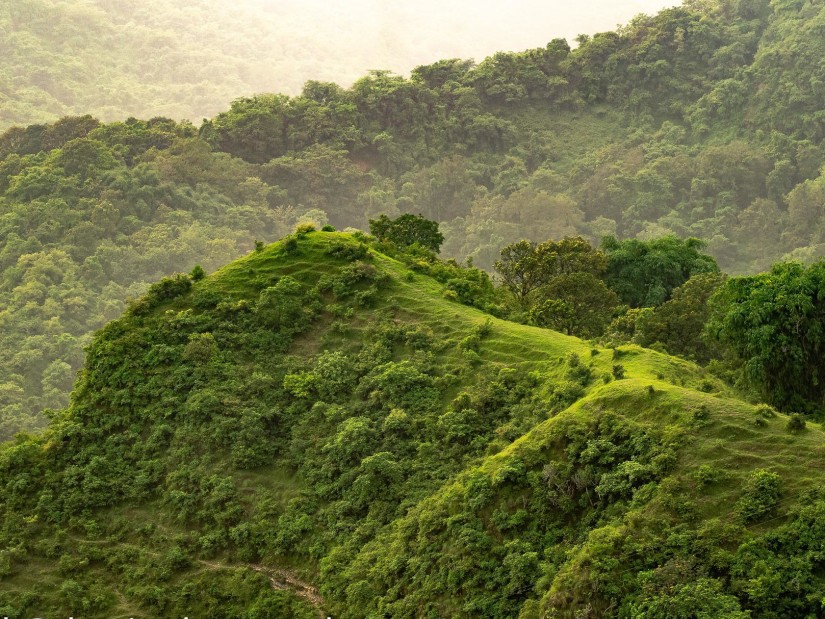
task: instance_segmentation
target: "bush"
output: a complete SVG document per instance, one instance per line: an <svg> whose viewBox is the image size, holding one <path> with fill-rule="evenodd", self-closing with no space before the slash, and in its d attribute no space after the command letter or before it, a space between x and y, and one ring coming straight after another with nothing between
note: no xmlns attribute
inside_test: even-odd
<svg viewBox="0 0 825 619"><path fill-rule="evenodd" d="M693 411L693 419L697 421L704 421L710 418L710 411L707 405L703 404L698 407L700 408Z"/></svg>
<svg viewBox="0 0 825 619"><path fill-rule="evenodd" d="M368 248L366 244L362 243L354 244L343 242L336 242L329 246L325 252L328 255L350 261L360 260L368 256Z"/></svg>
<svg viewBox="0 0 825 619"><path fill-rule="evenodd" d="M195 265L190 274L190 278L194 281L199 281L203 279L206 275L204 269L199 265Z"/></svg>
<svg viewBox="0 0 825 619"><path fill-rule="evenodd" d="M328 224L326 225L325 225L320 229L324 232L335 232L336 230L334 227Z"/></svg>
<svg viewBox="0 0 825 619"><path fill-rule="evenodd" d="M178 274L172 277L163 278L158 282L152 285L142 299L135 302L130 306L130 312L135 315L143 315L148 314L151 310L165 302L182 296L188 292L192 286L192 280L186 275Z"/></svg>
<svg viewBox="0 0 825 619"><path fill-rule="evenodd" d="M695 479L702 485L708 485L717 482L720 477L720 471L715 467L708 464L702 464L694 474Z"/></svg>
<svg viewBox="0 0 825 619"><path fill-rule="evenodd" d="M295 230L295 234L300 236L303 235L317 231L316 230L316 226L312 223L303 223L296 226Z"/></svg>
<svg viewBox="0 0 825 619"><path fill-rule="evenodd" d="M786 427L789 432L800 432L806 430L806 421L803 415L798 413L790 414Z"/></svg>
<svg viewBox="0 0 825 619"><path fill-rule="evenodd" d="M290 254L297 252L298 248L298 240L295 235L290 235L283 240L283 249L285 253ZM257 249L257 243L256 245L256 251Z"/></svg>
<svg viewBox="0 0 825 619"><path fill-rule="evenodd" d="M756 407L756 415L764 419L771 419L776 417L777 413L775 409L771 406L766 404L761 404Z"/></svg>
<svg viewBox="0 0 825 619"><path fill-rule="evenodd" d="M616 380L620 380L625 378L625 369L623 365L619 364L614 364L612 370L612 375Z"/></svg>
<svg viewBox="0 0 825 619"><path fill-rule="evenodd" d="M736 503L736 510L745 523L757 521L775 508L779 501L781 495L779 475L764 469L760 469L753 472L747 480L742 498Z"/></svg>

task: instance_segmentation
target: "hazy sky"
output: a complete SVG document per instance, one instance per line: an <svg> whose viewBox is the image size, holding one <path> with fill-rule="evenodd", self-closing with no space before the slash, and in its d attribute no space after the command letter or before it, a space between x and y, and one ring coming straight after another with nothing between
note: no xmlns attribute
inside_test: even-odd
<svg viewBox="0 0 825 619"><path fill-rule="evenodd" d="M282 79L279 90L289 92L298 90L305 79L328 79L347 85L371 69L388 69L405 74L416 66L447 58L472 58L479 61L497 51L516 51L542 46L554 38L564 37L574 45L575 36L614 29L617 25L626 23L639 13L654 13L664 8L680 4L680 0L511 0L507 1L477 0L231 0L235 10L249 10L263 28L289 32L289 40L283 40L283 54L273 64L293 63L291 79ZM283 68L273 74L285 75Z"/></svg>
<svg viewBox="0 0 825 619"><path fill-rule="evenodd" d="M486 0L345 0L251 0L270 18L305 24L309 20L328 37L331 47L338 50L339 58L330 58L330 62L345 65L344 58L361 59L367 50L373 66L346 67L348 75L341 75L339 80L344 82L362 75L367 68L386 68L405 73L416 65L451 57L474 58L479 61L496 51L513 51L542 46L555 37L567 38L571 43L578 34L612 30L640 13L653 13L681 3L677 0L578 0L573 2L557 0L511 0L507 2Z"/></svg>
<svg viewBox="0 0 825 619"><path fill-rule="evenodd" d="M10 125L50 121L65 115L92 113L105 121L128 116L202 119L226 109L232 100L264 91L298 95L307 80L332 81L347 87L373 69L387 69L405 75L417 66L452 57L480 61L498 51L517 51L544 46L554 38L566 38L573 46L576 35L612 30L641 13L655 13L681 0L245 0L53 0L49 2L0 0L0 46L11 43L11 51L0 58L0 129ZM19 9L4 13L3 7Z"/></svg>

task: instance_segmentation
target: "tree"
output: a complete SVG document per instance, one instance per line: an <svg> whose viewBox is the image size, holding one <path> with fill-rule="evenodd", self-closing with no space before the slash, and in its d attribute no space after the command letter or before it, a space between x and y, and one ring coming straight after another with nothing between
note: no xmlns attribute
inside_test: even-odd
<svg viewBox="0 0 825 619"><path fill-rule="evenodd" d="M667 236L647 241L628 239L619 242L615 237L607 237L601 242L608 259L605 281L618 294L622 301L632 307L657 306L670 299L673 290L696 274L719 272L718 266L712 257L701 252L706 245L697 238L680 239L675 236Z"/></svg>
<svg viewBox="0 0 825 619"><path fill-rule="evenodd" d="M438 254L445 237L440 233L438 223L426 219L421 215L404 214L393 220L382 214L377 220L369 220L370 233L381 241L388 241L400 248L406 248L417 244Z"/></svg>
<svg viewBox="0 0 825 619"><path fill-rule="evenodd" d="M546 278L573 273L587 273L597 276L601 276L607 268L607 258L602 252L592 247L583 237L566 237L558 241L547 241L539 245L536 250L537 258L541 264Z"/></svg>
<svg viewBox="0 0 825 619"><path fill-rule="evenodd" d="M649 346L655 343L661 343L669 353L689 358L704 363L719 355L718 345L707 341L704 337L705 326L710 316L709 299L724 284L726 276L720 273L705 273L694 276L674 291L671 299L663 304L640 315L636 327L635 341L643 346Z"/></svg>
<svg viewBox="0 0 825 619"><path fill-rule="evenodd" d="M550 328L583 338L592 338L601 335L609 323L616 308L619 304L619 299L615 292L609 289L604 282L591 273L585 272L574 272L559 275L550 279L549 283L541 287L536 295L540 298L530 312L531 319L536 325Z"/></svg>
<svg viewBox="0 0 825 619"><path fill-rule="evenodd" d="M807 268L799 263L779 263L769 272L754 276L731 278L711 300L711 318L708 325L708 333L737 359L745 381L769 402L782 410L821 410L825 402L825 366L821 362L825 346L825 263L821 261Z"/></svg>
<svg viewBox="0 0 825 619"><path fill-rule="evenodd" d="M524 309L528 307L530 294L539 287L549 283L555 277L577 273L586 273L597 276L603 273L607 264L606 257L581 237L566 237L559 241L550 240L538 245L529 241L523 240L505 247L501 252L501 259L494 264L505 288L516 298L519 305Z"/></svg>
<svg viewBox="0 0 825 619"><path fill-rule="evenodd" d="M495 269L501 279L504 286L516 299L521 308L526 310L529 294L544 282L536 252L536 244L528 241L523 240L505 247L501 252L501 259L495 262Z"/></svg>

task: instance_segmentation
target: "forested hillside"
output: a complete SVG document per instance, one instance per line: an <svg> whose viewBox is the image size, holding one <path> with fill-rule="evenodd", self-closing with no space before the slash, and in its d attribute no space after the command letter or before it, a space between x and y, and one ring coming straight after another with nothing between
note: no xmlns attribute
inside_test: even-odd
<svg viewBox="0 0 825 619"><path fill-rule="evenodd" d="M491 270L504 247L523 238L540 242L579 234L597 246L603 237L655 239L669 234L702 238L724 272L759 272L785 256L810 261L823 255L822 220L825 189L821 96L824 6L804 1L727 0L723 2L697 2L638 19L617 31L582 39L574 50L562 39L523 53L499 53L479 63L449 59L415 69L409 80L380 70L363 77L348 90L327 82L309 82L300 96L266 95L240 99L200 127L161 118L101 124L88 116L68 117L56 123L11 129L0 137L0 360L0 436L44 424L41 409L63 407L90 333L121 313L124 303L160 276L202 265L209 270L251 248L254 241L279 238L302 218L363 229L378 214L419 213L440 223L446 238L441 254ZM31 27L68 28L79 21L48 19L35 5L25 2L3 8L9 20L31 6ZM108 10L130 13L148 9L112 3ZM88 7L71 9L86 17L99 14ZM201 70L227 72L198 59ZM707 360L707 351L694 350L694 358Z"/></svg>
<svg viewBox="0 0 825 619"><path fill-rule="evenodd" d="M460 292L475 282L474 303L491 299L478 272L439 261L416 246L303 227L206 277L201 269L159 282L95 337L69 407L56 414L45 433L0 445L0 614L14 616L282 618L295 617L639 617L669 619L817 616L825 590L821 566L825 504L821 492L824 438L821 426L740 401L729 388L692 363L636 346L601 347L546 329L506 322L460 302Z"/></svg>
<svg viewBox="0 0 825 619"><path fill-rule="evenodd" d="M0 6L1 47L12 63L0 62L1 122L13 122L40 100L43 121L0 133L0 617L485 618L771 619L820 617L825 597L825 433L825 220L825 5L807 0L695 0L600 35L474 61L449 59L418 67L409 78L373 70L346 88L321 79L308 82L300 95L268 94L238 98L247 48L222 38L221 19L245 19L241 9L159 37L152 2L25 0ZM213 99L232 92L234 103L199 124L169 119L181 111L156 108L161 85ZM123 63L137 55L163 76L146 88ZM171 9L188 27L215 3L201 0ZM182 59L172 70L144 51L165 45ZM66 51L91 32L98 44L65 65ZM109 118L105 101L136 107L139 118ZM115 25L129 31L129 45L114 50ZM205 88L215 75L230 75L219 90ZM193 36L215 39L191 55ZM108 91L83 88L92 73Z"/></svg>
<svg viewBox="0 0 825 619"><path fill-rule="evenodd" d="M581 29L609 28L639 12L661 8L667 0L631 0L619 6L598 0L603 7L595 17L574 6L537 5L529 0L515 0L507 5L488 5L482 10L468 0L420 0L414 4L389 3L378 0L353 0L345 3L320 0L192 0L182 3L154 0L7 0L0 4L0 132L12 125L54 121L65 115L90 114L106 121L161 116L197 122L226 108L235 97L273 91L297 94L308 79L327 80L349 85L369 69L384 68L406 73L415 66L452 55L480 59L498 49L518 49L543 43L554 35L575 36Z"/></svg>

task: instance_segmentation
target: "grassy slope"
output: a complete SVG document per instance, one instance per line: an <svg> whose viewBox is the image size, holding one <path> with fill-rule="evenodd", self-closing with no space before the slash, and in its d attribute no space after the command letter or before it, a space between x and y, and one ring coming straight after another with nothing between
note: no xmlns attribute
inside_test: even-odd
<svg viewBox="0 0 825 619"><path fill-rule="evenodd" d="M411 275L405 264L374 252L374 263L391 276L377 311L391 310L397 319L415 322L431 329L441 340L459 342L476 326L491 319L492 332L483 342L480 354L483 364L523 367L539 376L538 388L546 393L565 371L564 356L574 352L593 367L596 379L581 399L561 413L541 423L512 444L493 443L485 456L384 530L362 552L364 562L387 545L398 544L424 513L459 510L467 477L479 473L492 478L515 458L533 469L562 454L554 452L554 431L561 424L607 412L659 430L677 445L678 463L660 487L679 492L684 501L694 506L694 518L716 526L736 522L734 507L746 478L754 469L767 468L780 474L783 481L783 496L778 515L754 527L757 531L783 522L781 515L802 492L822 482L825 455L825 435L818 424L809 424L806 433L789 434L782 414L757 427L754 407L737 399L727 388L705 375L702 369L688 362L634 346L622 347L615 361L613 352L552 331L502 321L444 298L442 285L422 274ZM254 298L261 281L288 274L309 284L338 267L323 251L333 241L353 242L349 234L316 232L303 239L298 259L284 256L278 243L234 262L194 286L195 290L208 289L240 298ZM89 550L96 546L117 547L151 563L153 554L160 555L186 528L152 505L114 507L106 513L106 519L120 519L130 532L116 541L68 530L56 534L61 543ZM569 588L570 579L587 578L589 556L617 540L615 523L607 532L593 531L585 542L567 550L569 558L548 588L550 598ZM370 312L355 315L348 334L322 337L328 325L323 319L294 343L290 353L309 357L323 348L347 349L356 345L370 323ZM263 490L273 491L284 503L300 489L300 482L281 469L273 467L234 473L241 494L252 499ZM47 596L66 580L66 572L41 559L0 582L6 591L38 591ZM217 569L242 570L253 586L267 586L266 577L228 556L216 561L195 561L188 566L180 582L201 582ZM621 537L655 529L665 510L657 496L623 514ZM91 566L115 594L116 616L135 616L136 611L105 566ZM700 465L712 465L722 474L719 482L703 487L694 477ZM276 567L292 567L302 579L318 582L318 567L306 564L287 566L282 563ZM604 383L601 378L610 374L614 362L624 365L627 378ZM439 354L443 363L459 362L458 347L444 346ZM187 307L186 296L158 309L158 313ZM136 533L144 524L155 527L149 542ZM695 411L706 407L708 419L696 422Z"/></svg>
<svg viewBox="0 0 825 619"><path fill-rule="evenodd" d="M546 460L554 426L568 417L586 417L596 411L608 411L654 427L664 427L681 442L680 459L669 483L686 493L685 499L694 504L701 519L725 524L738 522L734 509L748 474L763 467L778 473L783 481L782 508L793 504L802 492L821 484L825 470L825 434L819 424L808 423L808 432L793 435L786 430L787 417L780 414L761 427L756 425L755 407L742 401L697 366L683 360L635 346L621 347L619 361L626 369L626 379L593 386L583 398L561 414L546 421L521 438L478 464L478 469L491 476L514 457L535 465ZM547 330L492 318L492 335L485 340L480 354L484 362L511 366L522 365L541 374L544 389L561 377L564 356L571 352L590 360L598 377L611 373L614 351L597 348L579 339ZM409 269L394 259L378 254L377 263L394 278L386 302L399 308L398 316L426 325L445 338L458 340L489 318L484 312L444 299L442 286L428 277L416 275L412 282L404 280ZM281 273L310 277L323 262L322 251L316 251L310 260L280 265L267 253L242 259L215 274L208 284L224 291L241 292L244 279L238 273L251 268L253 272L276 269ZM701 465L711 465L723 474L720 481L705 488L694 479ZM425 503L454 500L461 492L462 483L460 479L447 485ZM628 520L656 520L659 505L654 499L639 512L627 515ZM318 233L312 240L320 247L334 238L343 238L347 235ZM710 418L704 423L694 423L694 411L707 406ZM761 529L784 521L781 515L757 526ZM376 548L390 542L385 536L375 542ZM586 544L577 551L585 557L589 550ZM570 569L575 569L578 556L571 557ZM407 518L414 520L419 510L413 510Z"/></svg>

